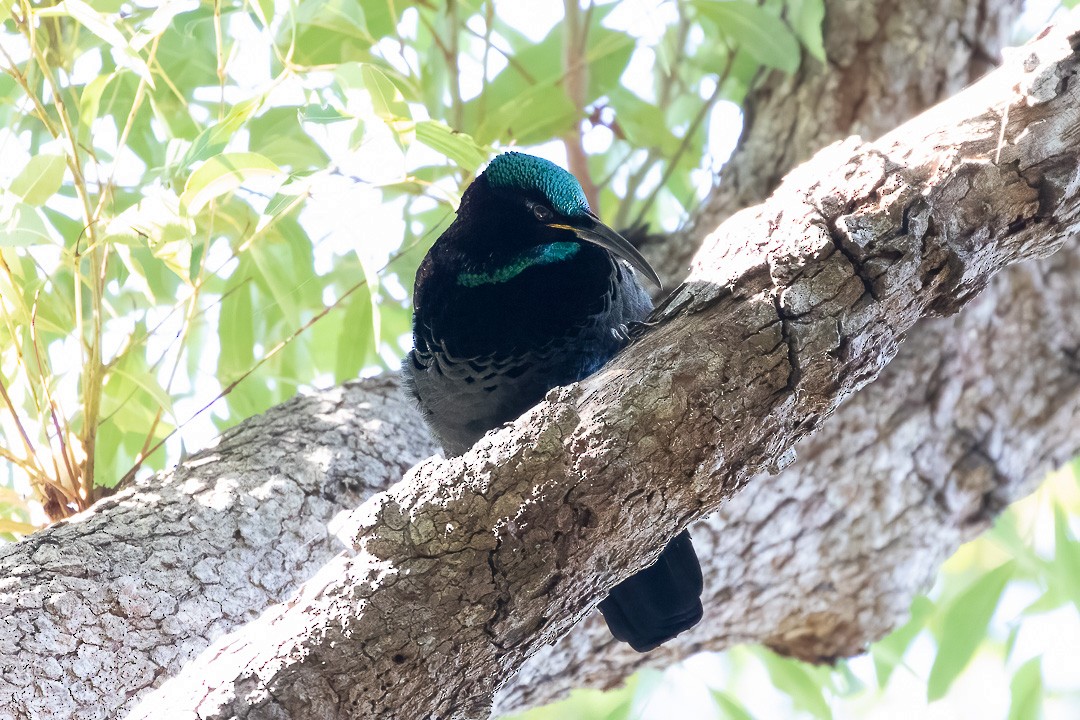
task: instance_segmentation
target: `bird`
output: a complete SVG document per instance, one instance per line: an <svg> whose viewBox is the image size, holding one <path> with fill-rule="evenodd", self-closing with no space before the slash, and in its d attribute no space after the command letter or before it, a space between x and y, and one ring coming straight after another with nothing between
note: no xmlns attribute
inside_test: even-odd
<svg viewBox="0 0 1080 720"><path fill-rule="evenodd" d="M402 362L404 384L418 405L431 432L448 456L463 454L488 431L512 421L542 400L550 389L574 383L596 372L630 340L627 330L645 321L653 305L641 278L661 287L657 274L631 242L601 222L591 209L578 178L552 161L512 150L495 156L464 191L454 220L433 244L417 270L413 299L413 347ZM671 540L654 563L613 587L598 606L613 636L641 652L649 651L695 625L702 618L702 572L688 532L684 530Z"/></svg>

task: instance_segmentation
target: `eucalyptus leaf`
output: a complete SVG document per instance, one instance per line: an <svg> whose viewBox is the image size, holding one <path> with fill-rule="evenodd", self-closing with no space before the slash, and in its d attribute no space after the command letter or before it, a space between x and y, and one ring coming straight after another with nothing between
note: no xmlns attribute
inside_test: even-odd
<svg viewBox="0 0 1080 720"><path fill-rule="evenodd" d="M12 180L9 191L18 196L27 204L36 206L41 205L60 189L67 168L66 157L60 154L47 153L32 156L19 174Z"/></svg>
<svg viewBox="0 0 1080 720"><path fill-rule="evenodd" d="M971 660L982 638L986 635L987 629L1005 587L1015 571L1015 562L1008 562L980 576L945 606L938 635L938 650L927 683L927 696L929 701L940 699Z"/></svg>
<svg viewBox="0 0 1080 720"><path fill-rule="evenodd" d="M329 162L329 157L319 144L304 130L301 122L303 109L285 106L271 108L252 120L248 125L250 136L250 148L254 151L258 152L275 164L297 170L307 170L323 167Z"/></svg>
<svg viewBox="0 0 1080 720"><path fill-rule="evenodd" d="M190 175L180 196L181 210L191 217L195 215L210 201L238 188L246 181L256 177L271 177L284 174L280 167L264 156L257 153L242 152L223 154L210 158Z"/></svg>
<svg viewBox="0 0 1080 720"><path fill-rule="evenodd" d="M910 616L907 621L884 638L873 644L870 649L879 689L886 688L894 670L903 663L905 654L915 639L925 627L928 619L934 611L933 601L921 595L913 599L910 610Z"/></svg>
<svg viewBox="0 0 1080 720"><path fill-rule="evenodd" d="M788 0L789 12L788 16L792 28L802 44L810 55L820 62L825 63L826 59L822 29L825 13L824 0Z"/></svg>
<svg viewBox="0 0 1080 720"><path fill-rule="evenodd" d="M833 716L825 695L825 686L808 665L796 660L781 657L767 650L762 650L758 654L776 688L786 693L797 707L822 720L830 720Z"/></svg>
<svg viewBox="0 0 1080 720"><path fill-rule="evenodd" d="M417 122L416 129L416 136L419 141L446 156L473 175L487 159L489 154L468 134L455 131L444 123L430 120Z"/></svg>
<svg viewBox="0 0 1080 720"><path fill-rule="evenodd" d="M124 33L119 30L111 16L96 10L90 5L82 0L64 0L62 4L56 6L57 14L67 15L81 24L104 41L111 49L117 62L131 69L151 87L154 87L154 79L144 59L131 45ZM38 16L50 16L54 12L38 10Z"/></svg>
<svg viewBox="0 0 1080 720"><path fill-rule="evenodd" d="M1033 657L1022 665L1014 674L1010 684L1011 701L1009 709L1008 720L1036 720L1042 716L1043 684L1041 657Z"/></svg>
<svg viewBox="0 0 1080 720"><path fill-rule="evenodd" d="M719 31L743 48L761 64L791 73L797 69L800 61L799 44L790 28L779 18L760 6L738 0L694 0L693 5L703 17L713 22Z"/></svg>
<svg viewBox="0 0 1080 720"><path fill-rule="evenodd" d="M368 91L375 113L384 121L394 134L398 144L406 150L415 138L416 132L416 124L412 118L412 113L400 88L379 68L370 64L364 64L361 69L364 84Z"/></svg>
<svg viewBox="0 0 1080 720"><path fill-rule="evenodd" d="M712 690L711 695L720 712L720 716L726 720L754 720L754 717L739 700L730 693L717 690Z"/></svg>
<svg viewBox="0 0 1080 720"><path fill-rule="evenodd" d="M42 216L37 208L29 204L21 202L15 202L6 207L0 206L0 247L22 247L55 243Z"/></svg>

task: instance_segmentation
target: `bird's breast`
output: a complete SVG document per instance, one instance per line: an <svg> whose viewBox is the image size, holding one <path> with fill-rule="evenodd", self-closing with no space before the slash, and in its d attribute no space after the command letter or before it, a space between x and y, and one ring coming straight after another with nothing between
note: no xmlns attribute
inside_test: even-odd
<svg viewBox="0 0 1080 720"><path fill-rule="evenodd" d="M621 336L611 331L621 324L643 319L649 308L649 300L628 269L620 267L602 250L602 266L577 265L577 274L568 262L525 270L511 282L464 287L451 283L428 286L414 321L414 349L405 363L405 371L430 425L448 453L463 452L490 429L514 419L541 400L549 389L579 380L598 370L623 344Z"/></svg>

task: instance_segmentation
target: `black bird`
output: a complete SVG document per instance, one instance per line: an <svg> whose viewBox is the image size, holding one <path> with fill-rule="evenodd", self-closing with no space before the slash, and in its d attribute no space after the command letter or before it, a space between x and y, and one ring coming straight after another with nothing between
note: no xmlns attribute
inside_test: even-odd
<svg viewBox="0 0 1080 720"><path fill-rule="evenodd" d="M550 161L510 151L496 157L465 191L455 220L436 241L419 267L414 291L413 348L403 362L403 374L432 431L449 456L463 453L487 431L513 420L540 401L550 388L573 383L595 372L627 343L626 326L644 319L653 306L635 271L659 286L658 276L631 243L602 223L590 209L581 186L574 176ZM685 530L671 541L654 564L615 586L599 606L613 635L641 653L650 650L696 624L701 618L702 574L689 535Z"/></svg>

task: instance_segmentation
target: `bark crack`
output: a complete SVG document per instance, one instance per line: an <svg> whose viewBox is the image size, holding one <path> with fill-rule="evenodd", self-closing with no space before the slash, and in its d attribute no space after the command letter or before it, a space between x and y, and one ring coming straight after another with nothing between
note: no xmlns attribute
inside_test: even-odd
<svg viewBox="0 0 1080 720"><path fill-rule="evenodd" d="M802 371L800 365L797 341L794 335L791 322L782 306L780 292L772 292L773 305L779 321L781 338L783 342L787 347L787 360L789 367L785 390L792 393L796 392L799 381L802 375Z"/></svg>

